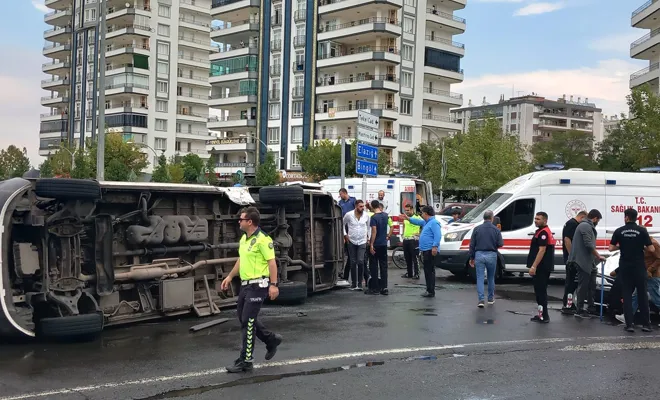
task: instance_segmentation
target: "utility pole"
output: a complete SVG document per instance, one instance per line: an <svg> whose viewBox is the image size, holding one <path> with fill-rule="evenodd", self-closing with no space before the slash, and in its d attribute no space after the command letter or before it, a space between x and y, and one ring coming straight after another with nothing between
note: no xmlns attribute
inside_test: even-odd
<svg viewBox="0 0 660 400"><path fill-rule="evenodd" d="M99 28L99 39L98 64L99 76L98 80L99 94L98 109L99 109L97 129L98 129L97 141L97 181L104 181L105 153L105 74L106 70L105 55L106 52L105 39L107 27L106 26L106 2L103 0L99 0L100 12Z"/></svg>
<svg viewBox="0 0 660 400"><path fill-rule="evenodd" d="M346 162L345 145L345 138L342 136L340 140L341 146L341 163L340 168L341 174L340 172L341 180L341 188L345 188L345 166Z"/></svg>

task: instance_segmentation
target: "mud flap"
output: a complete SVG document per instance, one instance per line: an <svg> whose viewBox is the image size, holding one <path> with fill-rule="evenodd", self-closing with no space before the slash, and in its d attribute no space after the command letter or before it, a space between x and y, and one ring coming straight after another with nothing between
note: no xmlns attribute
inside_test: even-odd
<svg viewBox="0 0 660 400"><path fill-rule="evenodd" d="M95 253L96 275L97 294L100 296L105 296L113 293L114 279L114 270L112 260L112 217L109 215L99 215L95 217Z"/></svg>

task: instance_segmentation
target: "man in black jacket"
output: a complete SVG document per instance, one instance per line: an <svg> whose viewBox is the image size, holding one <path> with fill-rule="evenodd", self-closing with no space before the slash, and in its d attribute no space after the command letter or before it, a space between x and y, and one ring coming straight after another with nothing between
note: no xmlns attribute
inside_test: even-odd
<svg viewBox="0 0 660 400"><path fill-rule="evenodd" d="M575 298L575 292L577 288L577 270L574 264L568 264L568 258L571 250L573 237L580 222L587 216L587 212L583 210L577 213L575 217L568 220L563 227L562 236L562 243L563 257L565 268L565 287L563 299L563 306L561 312L564 314L574 314L577 307L573 304L569 308L567 302L569 293Z"/></svg>

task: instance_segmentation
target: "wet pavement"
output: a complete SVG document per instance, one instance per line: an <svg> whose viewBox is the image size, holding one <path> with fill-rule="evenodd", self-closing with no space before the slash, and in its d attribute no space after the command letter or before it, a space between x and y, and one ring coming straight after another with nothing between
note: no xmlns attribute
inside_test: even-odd
<svg viewBox="0 0 660 400"><path fill-rule="evenodd" d="M530 278L510 278L498 285L495 305L478 310L475 284L442 274L438 279L436 299L422 299L423 282L398 278L403 270L391 269L389 296L366 296L360 292L337 290L310 297L305 305L294 307L266 307L260 315L267 327L283 335L285 340L272 362L263 362L265 350L261 343L257 343L255 371L241 376L227 375L223 368L236 358L239 350L240 329L231 310L222 313L231 321L193 334L188 328L208 320L190 318L109 329L96 341L84 343L32 343L0 345L0 400L37 399L151 399L165 398L216 399L222 394L242 399L354 397L400 399L413 393L419 398L577 398L608 397L634 387L638 395L654 392L656 378L637 365L657 366L658 350L655 333L626 335L618 324L596 318L584 321L562 315L557 311L563 290L563 280L553 280L550 288L551 324L541 325L528 321L536 312ZM645 376L648 382L639 386Z"/></svg>

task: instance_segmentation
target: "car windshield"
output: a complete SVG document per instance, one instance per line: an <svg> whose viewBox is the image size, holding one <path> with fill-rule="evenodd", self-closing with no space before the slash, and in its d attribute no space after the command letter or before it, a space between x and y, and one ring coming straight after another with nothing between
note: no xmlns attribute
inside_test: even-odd
<svg viewBox="0 0 660 400"><path fill-rule="evenodd" d="M506 193L494 193L485 200L479 204L469 212L462 218L460 222L465 223L471 223L482 220L484 212L489 209L494 211L513 195Z"/></svg>

